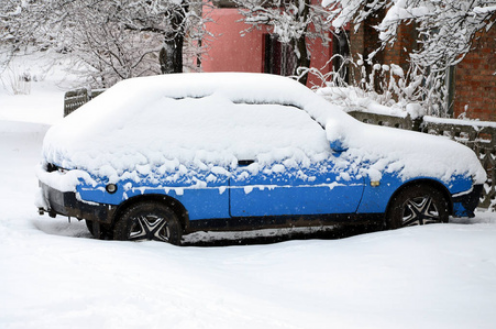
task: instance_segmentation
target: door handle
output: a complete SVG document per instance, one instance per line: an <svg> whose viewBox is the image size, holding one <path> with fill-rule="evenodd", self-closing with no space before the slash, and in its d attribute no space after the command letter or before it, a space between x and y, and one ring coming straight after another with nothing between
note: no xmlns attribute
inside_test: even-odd
<svg viewBox="0 0 496 329"><path fill-rule="evenodd" d="M239 160L238 163L239 166L247 166L255 162L255 160Z"/></svg>

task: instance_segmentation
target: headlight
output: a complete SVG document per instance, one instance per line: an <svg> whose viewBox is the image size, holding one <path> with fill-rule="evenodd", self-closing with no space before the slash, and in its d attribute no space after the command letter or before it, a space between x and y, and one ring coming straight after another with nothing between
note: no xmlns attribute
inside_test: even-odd
<svg viewBox="0 0 496 329"><path fill-rule="evenodd" d="M66 169L51 163L47 163L49 164L46 164L45 170L50 173L55 172L64 173L69 170Z"/></svg>
<svg viewBox="0 0 496 329"><path fill-rule="evenodd" d="M114 184L108 184L106 187L106 191L111 194L115 193L117 190L117 186Z"/></svg>

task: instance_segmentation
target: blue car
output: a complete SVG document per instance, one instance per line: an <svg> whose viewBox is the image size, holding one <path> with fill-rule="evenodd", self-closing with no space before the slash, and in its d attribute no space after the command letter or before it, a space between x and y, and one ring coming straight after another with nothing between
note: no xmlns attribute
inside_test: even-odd
<svg viewBox="0 0 496 329"><path fill-rule="evenodd" d="M356 223L373 221L388 229L448 221L449 216L473 217L486 175L473 152L464 146L441 137L364 124L347 115L340 107L330 103L300 84L288 78L273 75L238 73L168 75L130 79L119 83L62 120L48 131L43 144L43 159L37 170L41 188L37 200L39 209L53 217L60 215L85 220L94 237L136 241L157 240L180 245L184 235L200 231L233 231L272 228L321 227L339 222Z"/></svg>

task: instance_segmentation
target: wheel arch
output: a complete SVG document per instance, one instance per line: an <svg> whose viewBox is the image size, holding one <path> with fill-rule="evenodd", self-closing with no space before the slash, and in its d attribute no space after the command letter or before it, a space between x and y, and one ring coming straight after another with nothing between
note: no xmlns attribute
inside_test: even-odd
<svg viewBox="0 0 496 329"><path fill-rule="evenodd" d="M160 194L145 194L132 197L122 202L118 207L112 220L112 225L114 225L116 221L126 210L132 206L142 202L148 201L152 201L161 203L165 205L171 209L177 216L179 220L182 230L185 231L188 226L189 220L188 213L186 209L182 203L176 199L172 197L166 195Z"/></svg>
<svg viewBox="0 0 496 329"><path fill-rule="evenodd" d="M446 186L444 186L441 182L431 179L424 178L422 179L417 179L407 182L401 186L393 193L388 202L386 209L386 217L389 212L391 207L391 204L397 195L412 186L419 185L429 186L432 188L436 189L442 193L446 200L448 204L448 211L449 215L453 215L453 201L450 193Z"/></svg>

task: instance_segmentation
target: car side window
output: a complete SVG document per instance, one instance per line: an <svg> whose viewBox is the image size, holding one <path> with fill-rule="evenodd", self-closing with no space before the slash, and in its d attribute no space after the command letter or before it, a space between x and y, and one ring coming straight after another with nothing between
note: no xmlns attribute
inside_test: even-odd
<svg viewBox="0 0 496 329"><path fill-rule="evenodd" d="M242 103L234 105L232 116L232 120L233 124L240 124L237 128L235 133L240 142L238 159L248 160L265 153L286 154L290 157L298 153L306 154L309 153L321 153L328 149L328 145L324 129L304 111L294 106L277 104L249 104Z"/></svg>

